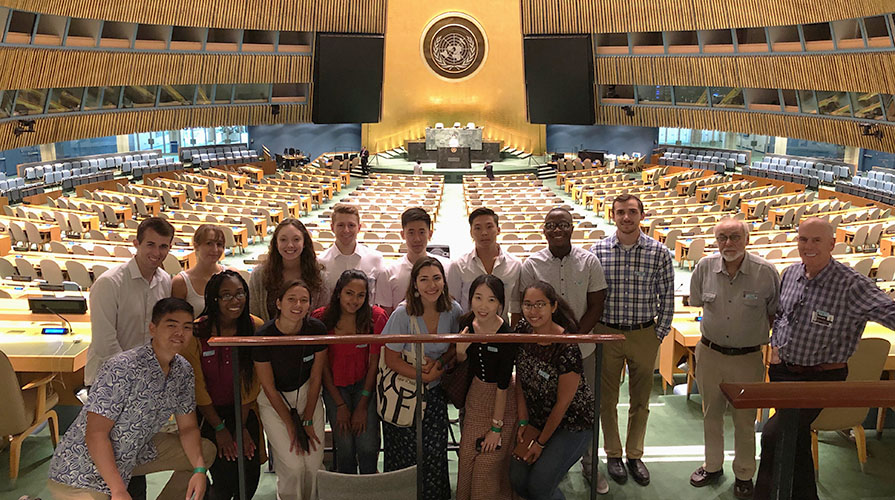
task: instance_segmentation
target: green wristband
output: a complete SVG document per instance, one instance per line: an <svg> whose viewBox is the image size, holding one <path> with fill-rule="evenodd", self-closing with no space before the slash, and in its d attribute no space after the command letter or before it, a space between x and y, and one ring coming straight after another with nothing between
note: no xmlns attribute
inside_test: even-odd
<svg viewBox="0 0 895 500"><path fill-rule="evenodd" d="M195 467L193 471L194 474L206 474L208 469L205 467Z"/></svg>
<svg viewBox="0 0 895 500"><path fill-rule="evenodd" d="M213 428L216 432L219 432L225 429L225 425L223 421Z"/></svg>
<svg viewBox="0 0 895 500"><path fill-rule="evenodd" d="M309 419L311 420L303 420L302 423L303 426L313 426L314 422L313 423L313 419Z"/></svg>
<svg viewBox="0 0 895 500"><path fill-rule="evenodd" d="M520 427L525 426L529 424L529 421L525 419L521 419L523 420L519 420L518 424Z"/></svg>
<svg viewBox="0 0 895 500"><path fill-rule="evenodd" d="M372 395L370 391L364 389L364 390L361 391L361 395L366 397L370 397Z"/></svg>
<svg viewBox="0 0 895 500"><path fill-rule="evenodd" d="M494 426L492 426L490 430L493 432L500 434L502 431L502 429Z"/></svg>

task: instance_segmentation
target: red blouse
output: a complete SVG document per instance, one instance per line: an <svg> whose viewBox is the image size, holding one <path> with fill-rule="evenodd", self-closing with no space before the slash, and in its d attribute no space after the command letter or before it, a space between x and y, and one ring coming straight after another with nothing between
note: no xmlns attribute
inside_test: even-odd
<svg viewBox="0 0 895 500"><path fill-rule="evenodd" d="M369 365L369 356L371 347L376 352L380 351L382 344L334 344L328 346L328 357L335 385L341 387L350 386L365 378ZM372 306L373 334L379 335L387 322L388 317L384 309L377 306ZM312 317L321 319L326 308L322 307L313 311ZM328 334L334 334L331 329Z"/></svg>

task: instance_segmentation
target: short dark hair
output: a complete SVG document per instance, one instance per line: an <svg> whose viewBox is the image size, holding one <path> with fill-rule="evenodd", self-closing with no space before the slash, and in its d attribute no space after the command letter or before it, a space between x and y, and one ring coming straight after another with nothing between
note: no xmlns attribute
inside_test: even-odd
<svg viewBox="0 0 895 500"><path fill-rule="evenodd" d="M418 207L414 207L408 209L401 214L401 222L402 228L406 227L410 222L419 221L425 222L428 228L432 229L432 223L431 218L427 212L423 209Z"/></svg>
<svg viewBox="0 0 895 500"><path fill-rule="evenodd" d="M613 199L612 206L613 212L614 214L615 204L618 203L624 203L634 198L637 201L640 212L642 215L644 212L644 207L642 201L635 195L626 193L617 196Z"/></svg>
<svg viewBox="0 0 895 500"><path fill-rule="evenodd" d="M497 214L491 209L486 207L480 207L471 212L468 218L469 225L472 226L475 219L481 216L489 216L493 217L494 223L498 225L499 218Z"/></svg>
<svg viewBox="0 0 895 500"><path fill-rule="evenodd" d="M561 206L557 206L549 210L545 218L551 213L559 211L562 212L566 213L568 216L573 218L571 211Z"/></svg>
<svg viewBox="0 0 895 500"><path fill-rule="evenodd" d="M152 310L151 321L153 324L158 325L164 317L170 314L181 311L188 312L191 318L194 316L194 309L189 303L182 299L174 297L167 297L169 298L164 298L155 303Z"/></svg>
<svg viewBox="0 0 895 500"><path fill-rule="evenodd" d="M173 238L175 232L174 228L166 219L159 217L150 217L143 220L139 225L137 229L136 239L138 243L142 241L144 235L147 230L152 230L161 236Z"/></svg>

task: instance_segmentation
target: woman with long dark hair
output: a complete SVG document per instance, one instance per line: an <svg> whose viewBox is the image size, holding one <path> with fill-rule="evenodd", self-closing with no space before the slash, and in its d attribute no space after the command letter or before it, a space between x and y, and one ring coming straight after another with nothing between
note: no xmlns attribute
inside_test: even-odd
<svg viewBox="0 0 895 500"><path fill-rule="evenodd" d="M197 407L201 415L200 430L203 437L216 443L219 456L210 468L212 483L207 492L209 500L238 498L237 447L236 449L233 381L231 347L213 347L207 344L210 337L253 336L257 327L263 322L250 314L247 307L249 287L237 271L226 270L212 276L205 287L204 308L195 323L193 335L184 355L193 367ZM242 406L243 438L243 453L246 458L246 491L251 497L257 486L260 474L260 435L256 399L261 386L255 376L250 351L243 348L239 353Z"/></svg>
<svg viewBox="0 0 895 500"><path fill-rule="evenodd" d="M515 492L529 500L552 500L565 498L557 486L568 471L580 458L592 438L593 408L594 397L583 376L583 364L578 343L526 343L520 345L516 358L516 395L518 418L517 442L523 443L527 425L539 431L522 456L510 461L510 481ZM527 323L524 330L531 333L557 335L578 331L572 310L548 283L540 281L529 286L523 291L522 312Z"/></svg>
<svg viewBox="0 0 895 500"><path fill-rule="evenodd" d="M251 295L250 312L267 322L277 316L276 299L285 283L296 280L304 281L310 294L311 307L315 308L323 305L328 298L323 281L321 265L317 261L310 233L300 220L289 217L278 224L273 234L265 260L253 269L249 281Z"/></svg>
<svg viewBox="0 0 895 500"><path fill-rule="evenodd" d="M510 343L457 343L457 360L462 361L468 357L472 379L467 393L460 445L457 490L457 499L508 500L514 498L507 473L513 449L516 414L516 405L512 374L517 346ZM473 280L469 292L469 311L460 319L461 333L511 333L511 329L501 317L505 304L504 286L500 278L485 273Z"/></svg>
<svg viewBox="0 0 895 500"><path fill-rule="evenodd" d="M348 474L372 474L377 472L380 443L380 421L376 410L375 385L381 346L377 344L360 343L356 344L333 344L328 347L328 364L323 372L324 398L327 416L333 432L333 443L335 450L335 471ZM387 322L387 315L381 307L369 305L369 283L366 275L361 271L353 269L344 271L335 284L329 305L315 310L312 316L321 320L331 335L380 334Z"/></svg>

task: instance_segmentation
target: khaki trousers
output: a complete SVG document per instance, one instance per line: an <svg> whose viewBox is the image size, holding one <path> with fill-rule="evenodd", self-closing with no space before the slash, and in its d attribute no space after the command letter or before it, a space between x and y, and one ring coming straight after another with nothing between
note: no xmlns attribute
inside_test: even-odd
<svg viewBox="0 0 895 500"><path fill-rule="evenodd" d="M761 351L743 355L724 355L699 342L696 347L696 376L699 392L702 396L704 417L705 469L711 473L722 469L724 458L724 416L729 403L718 385L723 382L732 383L763 382L764 377L764 363ZM735 455L732 466L736 478L742 480L751 480L756 470L755 454L756 450L754 425L756 414L755 409L737 409L731 408L734 427L734 445Z"/></svg>
<svg viewBox="0 0 895 500"><path fill-rule="evenodd" d="M165 471L173 471L172 475L157 499L162 500L181 500L185 498L189 482L193 474L194 467L184 451L178 433L159 432L153 436L152 441L157 451L157 458L151 462L135 467L132 475L136 476ZM106 494L93 490L66 485L50 480L48 487L55 500L104 500L110 498ZM203 459L206 467L210 467L216 456L216 446L210 441L203 438L201 442Z"/></svg>
<svg viewBox="0 0 895 500"><path fill-rule="evenodd" d="M611 342L604 345L603 367L601 377L601 423L604 436L604 449L608 458L621 458L623 450L619 434L617 406L619 398L622 371L626 362L628 367L629 403L629 413L624 454L630 459L642 459L649 409L649 401L652 389L656 358L660 344L654 325L647 328L631 331L625 331L602 327L605 333L626 335L623 342Z"/></svg>

